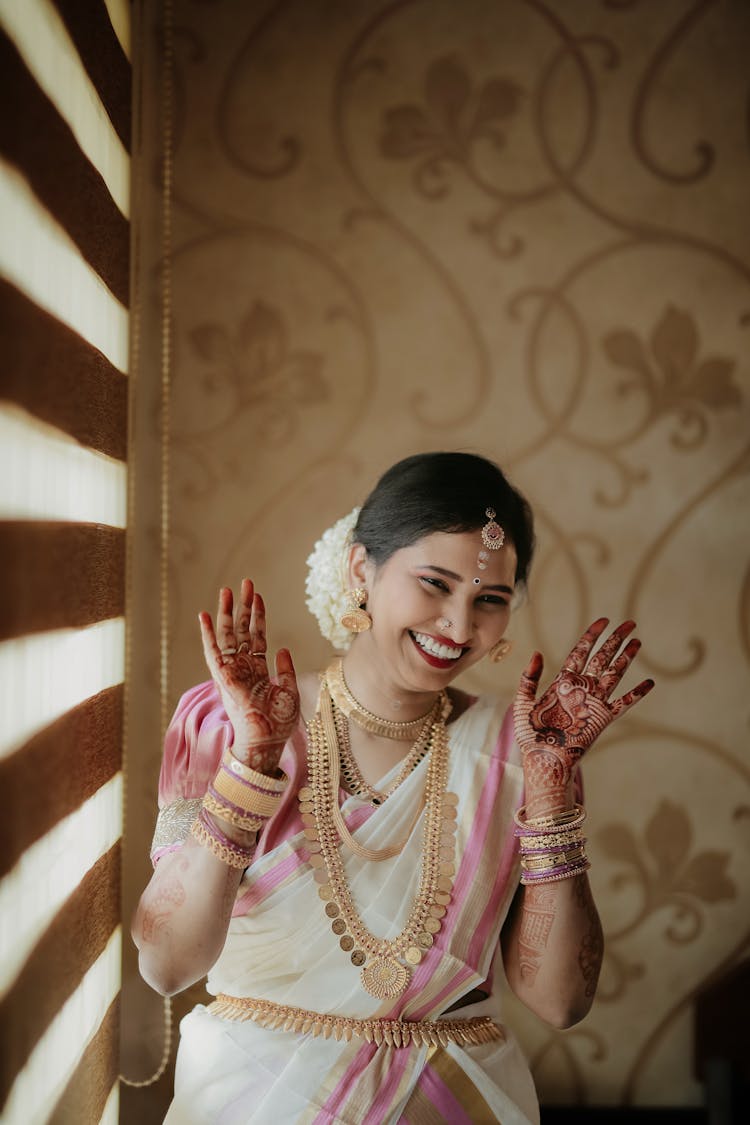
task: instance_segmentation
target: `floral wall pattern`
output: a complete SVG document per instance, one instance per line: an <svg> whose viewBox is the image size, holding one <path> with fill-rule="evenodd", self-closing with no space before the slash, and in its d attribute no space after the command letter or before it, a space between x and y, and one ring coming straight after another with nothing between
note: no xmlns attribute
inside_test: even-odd
<svg viewBox="0 0 750 1125"><path fill-rule="evenodd" d="M750 653L750 570L746 521L750 494L750 259L749 6L711 0L312 0L176 0L170 467L170 704L204 674L194 618L222 585L250 573L267 598L272 643L291 646L299 667L318 666L328 654L304 605L304 559L321 531L362 498L381 470L408 452L438 448L473 449L498 459L535 505L540 544L528 602L517 610L512 658L474 674L469 687L510 694L528 652L538 646L553 666L594 616L636 617L644 644L640 670L657 678L654 695L603 739L586 767L592 881L605 925L607 952L600 992L589 1019L567 1033L554 1033L509 1001L509 1020L521 1033L545 1101L628 1104L692 1104L701 1100L691 1061L691 1002L706 980L748 954L747 847L750 836L747 682ZM147 5L142 20L140 307L136 572L134 582L128 894L144 881L158 763L158 569L161 35L157 8ZM132 1026L153 1009L139 992Z"/></svg>

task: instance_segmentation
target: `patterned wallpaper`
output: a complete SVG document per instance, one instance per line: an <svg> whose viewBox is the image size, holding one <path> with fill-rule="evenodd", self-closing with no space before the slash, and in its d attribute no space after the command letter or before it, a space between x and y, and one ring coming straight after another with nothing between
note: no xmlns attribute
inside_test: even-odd
<svg viewBox="0 0 750 1125"><path fill-rule="evenodd" d="M750 574L747 525L750 458L750 150L747 64L750 6L743 3L677 0L176 0L173 333L170 433L170 702L203 674L195 617L214 605L216 587L251 574L267 599L272 643L290 645L300 667L318 666L328 654L304 605L305 558L320 531L362 498L382 469L409 452L441 448L473 449L499 460L535 504L540 544L529 596L513 622L514 653L503 665L475 672L468 686L510 694L528 652L538 646L553 666L594 616L636 617L645 647L639 671L657 677L657 691L604 738L586 764L592 882L606 929L607 951L600 992L590 1017L567 1033L554 1033L512 1002L508 1014L530 1054L542 1098L554 1102L691 1104L701 1100L691 1061L691 1002L706 980L746 955L750 824L747 687L750 658ZM148 6L143 25L139 274L141 313L132 685L128 894L144 881L158 761L158 614L160 74L157 10ZM134 986L132 1038L141 1037L154 1005Z"/></svg>

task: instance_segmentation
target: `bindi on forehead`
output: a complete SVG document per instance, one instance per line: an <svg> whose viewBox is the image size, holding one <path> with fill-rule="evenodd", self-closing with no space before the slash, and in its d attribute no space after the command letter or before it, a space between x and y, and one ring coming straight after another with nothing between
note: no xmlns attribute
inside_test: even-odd
<svg viewBox="0 0 750 1125"><path fill-rule="evenodd" d="M420 569L428 570L450 579L458 583L464 583L467 579L458 573L443 567L431 564L423 564ZM502 583L487 583L483 585L485 589L495 591L513 594L513 587ZM474 577L471 582L475 585L482 585L482 580L478 577Z"/></svg>

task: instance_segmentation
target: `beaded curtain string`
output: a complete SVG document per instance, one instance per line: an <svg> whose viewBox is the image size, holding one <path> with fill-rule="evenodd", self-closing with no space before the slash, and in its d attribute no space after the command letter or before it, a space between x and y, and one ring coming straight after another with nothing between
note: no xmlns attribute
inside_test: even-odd
<svg viewBox="0 0 750 1125"><path fill-rule="evenodd" d="M160 547L159 570L160 577L159 656L160 733L162 742L169 721L169 531L170 525L169 488L170 390L172 351L172 199L174 162L173 143L174 97L174 25L172 0L162 0L162 175L161 240L160 375ZM154 1072L147 1079L135 1080L120 1074L119 1079L126 1086L141 1088L155 1084L166 1071L172 1054L173 1036L172 1001L166 996L163 1002L163 1046L160 1060ZM133 273L136 279L131 324L131 373L130 408L132 412L133 393L140 354L140 293L137 267ZM132 557L128 565L128 590L126 600L126 686L130 681L131 638L130 613L132 575ZM135 515L133 471L129 472L128 525L132 528ZM127 700L124 710L123 747L127 746L125 738L128 709ZM127 791L125 761L123 756L124 803ZM132 446L128 463L132 466ZM141 19L146 14L141 7ZM129 425L129 436L134 428Z"/></svg>

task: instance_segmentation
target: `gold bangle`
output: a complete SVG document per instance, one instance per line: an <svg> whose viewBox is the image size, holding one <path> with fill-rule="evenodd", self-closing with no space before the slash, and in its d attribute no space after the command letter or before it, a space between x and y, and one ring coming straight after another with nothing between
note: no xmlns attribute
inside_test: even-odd
<svg viewBox="0 0 750 1125"><path fill-rule="evenodd" d="M220 860L232 868L243 870L249 866L252 859L252 851L241 846L228 843L224 844L209 831L200 819L196 819L191 826L191 835L201 844L206 847Z"/></svg>
<svg viewBox="0 0 750 1125"><path fill-rule="evenodd" d="M226 750L222 758L222 763L230 772L263 790L279 794L283 793L289 780L286 774L282 770L280 778L273 778L259 772L244 764L232 754L230 750Z"/></svg>
<svg viewBox="0 0 750 1125"><path fill-rule="evenodd" d="M561 830L561 832L526 836L518 836L520 848L539 848L580 843L584 840L581 827L570 830Z"/></svg>
<svg viewBox="0 0 750 1125"><path fill-rule="evenodd" d="M259 792L237 778L231 776L223 766L217 773L211 784L216 794L225 798L234 805L248 813L253 813L268 818L274 815L282 800L282 794L273 795Z"/></svg>
<svg viewBox="0 0 750 1125"><path fill-rule="evenodd" d="M585 809L579 804L575 804L572 809L565 810L559 813L545 816L526 818L526 805L519 808L516 813L514 819L517 826L522 829L553 829L561 828L570 830L583 824L586 817Z"/></svg>
<svg viewBox="0 0 750 1125"><path fill-rule="evenodd" d="M587 858L583 848L578 848L573 850L531 857L521 857L521 864L522 870L529 871L547 870L565 864L575 863Z"/></svg>

